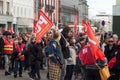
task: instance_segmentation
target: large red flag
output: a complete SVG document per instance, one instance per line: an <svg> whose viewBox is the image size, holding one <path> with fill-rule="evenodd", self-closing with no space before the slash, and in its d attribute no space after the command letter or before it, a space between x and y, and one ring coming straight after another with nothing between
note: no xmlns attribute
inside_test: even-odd
<svg viewBox="0 0 120 80"><path fill-rule="evenodd" d="M35 26L34 30L35 28L36 38L36 43L44 36L53 25L52 21L45 15L43 11L40 11L40 16L36 24L37 25L33 25Z"/></svg>
<svg viewBox="0 0 120 80"><path fill-rule="evenodd" d="M78 20L78 14L76 14L74 24L74 34L78 33L77 32L77 28Z"/></svg>
<svg viewBox="0 0 120 80"><path fill-rule="evenodd" d="M82 23L84 27L84 31L88 36L88 37L90 44L91 47L96 59L104 60L105 56L103 52L99 49L99 42L95 36L95 34L89 23L88 23L83 20Z"/></svg>

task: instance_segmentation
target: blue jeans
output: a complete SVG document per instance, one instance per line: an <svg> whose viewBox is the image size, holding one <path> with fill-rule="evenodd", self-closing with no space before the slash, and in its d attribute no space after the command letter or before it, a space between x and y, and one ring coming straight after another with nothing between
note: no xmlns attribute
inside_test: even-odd
<svg viewBox="0 0 120 80"><path fill-rule="evenodd" d="M16 76L19 69L19 75L22 75L23 63L25 61L15 60L14 69L14 73Z"/></svg>

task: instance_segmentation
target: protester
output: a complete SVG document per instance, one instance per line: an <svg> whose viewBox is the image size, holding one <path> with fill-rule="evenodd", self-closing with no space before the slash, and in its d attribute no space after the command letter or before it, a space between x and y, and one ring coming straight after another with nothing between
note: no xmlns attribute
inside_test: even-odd
<svg viewBox="0 0 120 80"><path fill-rule="evenodd" d="M80 37L76 43L76 44L78 48L78 50L76 60L75 73L75 80L78 80L80 77L80 79L84 79L84 72L83 71L81 62L79 56L79 52L81 51L82 47L84 47L86 45L87 41L86 42L86 37L80 36ZM82 76L79 76L80 75Z"/></svg>
<svg viewBox="0 0 120 80"><path fill-rule="evenodd" d="M104 51L106 58L107 56L108 63L117 53L118 49L118 45L114 43L113 37L111 36L110 38L109 36L108 43L105 47L105 51ZM111 69L110 70L111 76L109 80L115 80L115 74L114 76L115 72L115 69L113 68Z"/></svg>
<svg viewBox="0 0 120 80"><path fill-rule="evenodd" d="M84 76L85 80L101 80L101 78L99 72L99 67L103 67L103 66L107 65L107 61L104 55L99 48L100 42L100 36L96 33L92 32L94 31L92 30L90 25L84 21L83 20L83 24L85 27L84 29L86 30L84 30L88 37L88 43L83 47L82 48L80 52L79 58L80 56L81 63L83 66L83 70L85 75ZM88 26L85 26L86 24Z"/></svg>
<svg viewBox="0 0 120 80"><path fill-rule="evenodd" d="M115 80L119 80L120 78L120 47L119 45L118 50L116 56L116 61L113 67L114 67L115 71Z"/></svg>
<svg viewBox="0 0 120 80"><path fill-rule="evenodd" d="M59 80L64 80L64 79L66 72L66 59L70 57L70 54L68 46L69 46L69 42L67 41L69 36L71 35L71 30L68 26L64 26L63 31L61 33L60 45L61 45L63 57L64 59L64 67L62 67L61 72L61 79Z"/></svg>
<svg viewBox="0 0 120 80"><path fill-rule="evenodd" d="M83 49L82 49L80 54L84 56L80 56L80 57L82 64L83 66L84 64L83 70L84 68L85 78L84 76L85 80L101 80L98 67L96 65L97 60L95 60L94 56L91 50L90 44L88 44L84 46ZM107 62L104 61L100 61L105 64L102 64L102 66L107 65L105 63ZM85 52L85 50L86 50L86 51ZM98 65L99 65L99 64L98 63Z"/></svg>
<svg viewBox="0 0 120 80"><path fill-rule="evenodd" d="M60 67L61 67L63 63L62 54L61 47L59 41L61 37L61 35L58 31L54 31L53 34L53 38L49 43L49 49L48 47L49 51L49 55L48 53L49 61L49 79L52 80L60 80Z"/></svg>
<svg viewBox="0 0 120 80"><path fill-rule="evenodd" d="M26 44L22 43L22 38L20 36L18 39L18 43L15 44L15 47L13 53L13 59L15 60L14 63L14 77L16 78L18 74L17 74L19 70L19 77L22 77L23 66L24 58L24 53L23 52L25 45Z"/></svg>
<svg viewBox="0 0 120 80"><path fill-rule="evenodd" d="M74 36L72 35L68 38L68 42L70 43L70 46L68 47L70 52L70 56L71 57L67 58L67 61L66 72L65 79L63 80L72 80L73 72L74 72L74 68L76 64L76 60L77 46L75 44L76 41Z"/></svg>
<svg viewBox="0 0 120 80"><path fill-rule="evenodd" d="M104 53L105 50L105 46L109 43L108 42L109 37L107 35L105 38L104 36L104 41L102 45L101 44L101 49Z"/></svg>
<svg viewBox="0 0 120 80"><path fill-rule="evenodd" d="M114 42L115 43L119 45L120 45L120 40L118 40L118 35L117 34L113 34L113 38Z"/></svg>
<svg viewBox="0 0 120 80"><path fill-rule="evenodd" d="M10 75L10 71L12 63L11 62L11 57L13 53L13 46L14 42L12 38L12 34L7 31L5 32L4 33L5 37L3 38L4 42L4 46L2 47L4 47L3 52L4 52L5 64L5 73L6 77L8 75Z"/></svg>
<svg viewBox="0 0 120 80"><path fill-rule="evenodd" d="M29 74L29 76L33 79L37 80L41 80L40 72L40 68L41 54L40 56L42 49L40 42L39 43L35 43L35 37L33 37L32 36L31 41L29 48L30 52L29 50L30 54L29 56L30 62L30 64L31 70Z"/></svg>

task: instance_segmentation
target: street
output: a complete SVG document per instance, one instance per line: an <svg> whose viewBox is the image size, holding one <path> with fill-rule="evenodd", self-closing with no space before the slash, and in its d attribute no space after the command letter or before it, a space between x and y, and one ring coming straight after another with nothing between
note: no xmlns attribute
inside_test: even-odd
<svg viewBox="0 0 120 80"><path fill-rule="evenodd" d="M22 74L23 77L19 77L19 76L16 78L14 78L14 74L12 73L11 75L7 76L4 75L4 70L0 70L0 80L33 80L28 76L28 72L23 72L23 76ZM42 70L40 71L41 73L42 80L46 80L47 70ZM72 80L74 80L74 75L73 78ZM78 80L81 78L79 76L79 79Z"/></svg>
<svg viewBox="0 0 120 80"><path fill-rule="evenodd" d="M4 74L4 70L0 70L0 80L31 80L30 77L29 77L27 72L23 72L23 77L19 77L19 76L16 78L15 79L13 74L12 74L8 76L5 76ZM42 80L46 80L46 75L47 71L45 70L41 70L41 74Z"/></svg>

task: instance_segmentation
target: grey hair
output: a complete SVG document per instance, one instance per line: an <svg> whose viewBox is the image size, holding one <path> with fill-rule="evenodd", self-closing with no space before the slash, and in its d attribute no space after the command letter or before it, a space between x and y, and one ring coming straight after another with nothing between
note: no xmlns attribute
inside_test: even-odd
<svg viewBox="0 0 120 80"><path fill-rule="evenodd" d="M113 38L114 37L118 38L118 35L117 34L113 34Z"/></svg>

